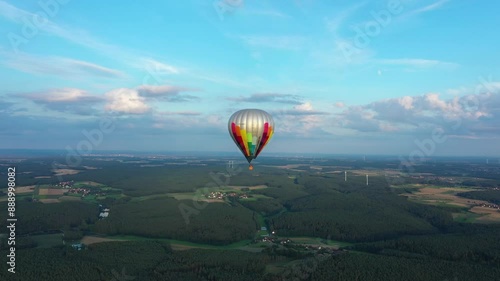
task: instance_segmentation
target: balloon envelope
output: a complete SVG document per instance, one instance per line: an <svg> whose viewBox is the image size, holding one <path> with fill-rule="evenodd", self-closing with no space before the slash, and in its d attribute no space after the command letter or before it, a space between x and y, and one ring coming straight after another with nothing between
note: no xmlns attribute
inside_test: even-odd
<svg viewBox="0 0 500 281"><path fill-rule="evenodd" d="M229 133L234 141L249 163L257 157L270 140L274 131L274 122L272 116L263 110L255 109L245 109L236 112L229 118L228 125Z"/></svg>

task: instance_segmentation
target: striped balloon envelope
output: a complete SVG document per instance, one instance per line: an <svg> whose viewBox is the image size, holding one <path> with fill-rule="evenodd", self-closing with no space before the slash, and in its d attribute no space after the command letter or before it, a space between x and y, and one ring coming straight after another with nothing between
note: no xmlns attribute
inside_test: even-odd
<svg viewBox="0 0 500 281"><path fill-rule="evenodd" d="M234 113L229 119L228 124L229 133L232 138L249 163L257 157L270 140L273 134L274 128L274 122L272 116L263 110L257 109L244 109ZM248 169L252 170L254 167L250 164Z"/></svg>

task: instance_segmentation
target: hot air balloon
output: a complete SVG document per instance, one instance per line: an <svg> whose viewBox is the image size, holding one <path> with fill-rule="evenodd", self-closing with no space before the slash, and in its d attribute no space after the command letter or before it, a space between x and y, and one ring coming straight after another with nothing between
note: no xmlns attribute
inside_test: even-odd
<svg viewBox="0 0 500 281"><path fill-rule="evenodd" d="M249 170L254 169L250 162L257 157L270 140L273 134L274 128L274 122L272 116L263 110L257 109L244 109L234 113L229 119L228 124L229 133L235 143L246 158L249 164Z"/></svg>

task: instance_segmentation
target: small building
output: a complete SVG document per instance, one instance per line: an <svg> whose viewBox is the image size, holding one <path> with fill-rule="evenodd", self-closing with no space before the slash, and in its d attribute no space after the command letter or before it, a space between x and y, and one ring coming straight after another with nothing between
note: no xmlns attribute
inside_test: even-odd
<svg viewBox="0 0 500 281"><path fill-rule="evenodd" d="M72 244L71 247L77 250L81 250L83 248L83 244L79 243L75 243L77 244Z"/></svg>

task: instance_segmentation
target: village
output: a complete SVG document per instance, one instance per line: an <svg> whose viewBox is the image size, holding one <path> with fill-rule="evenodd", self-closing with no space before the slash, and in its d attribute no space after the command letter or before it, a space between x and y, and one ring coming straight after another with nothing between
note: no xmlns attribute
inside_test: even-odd
<svg viewBox="0 0 500 281"><path fill-rule="evenodd" d="M228 197L233 198L247 199L248 198L252 196L245 193L241 194L240 194L233 192L228 193L224 192L217 191L215 192L210 192L209 194L205 194L205 197L209 199L221 199L221 200Z"/></svg>
<svg viewBox="0 0 500 281"><path fill-rule="evenodd" d="M346 250L336 247L328 245L324 245L320 243L314 244L298 243L288 238L278 238L275 234L274 230L271 235L266 235L259 239L254 240L254 243L262 242L267 243L273 247L278 247L278 249L293 249L300 252L304 252L316 254L329 254L333 255L345 252Z"/></svg>
<svg viewBox="0 0 500 281"><path fill-rule="evenodd" d="M89 195L104 196L107 194L105 192L101 192L101 190L96 188L80 187L75 187L75 185L74 181L63 181L54 185L55 187L59 187L64 189L68 189L67 194L70 194L81 195L82 198Z"/></svg>
<svg viewBox="0 0 500 281"><path fill-rule="evenodd" d="M468 200L467 202L473 204L470 206L475 207L482 207L496 209L499 213L500 211L500 206L496 204L490 203L477 203L474 201L472 202Z"/></svg>

